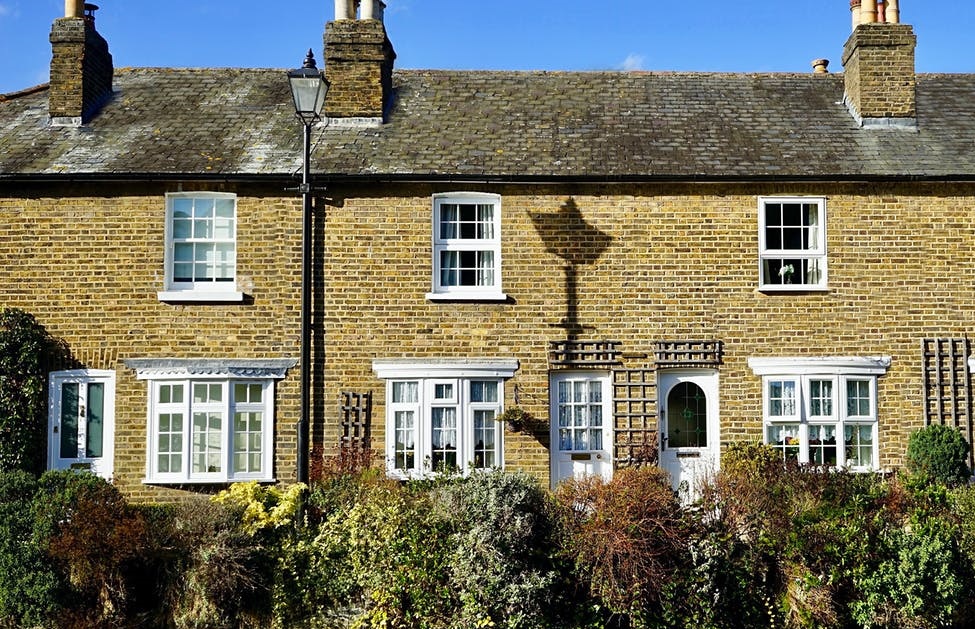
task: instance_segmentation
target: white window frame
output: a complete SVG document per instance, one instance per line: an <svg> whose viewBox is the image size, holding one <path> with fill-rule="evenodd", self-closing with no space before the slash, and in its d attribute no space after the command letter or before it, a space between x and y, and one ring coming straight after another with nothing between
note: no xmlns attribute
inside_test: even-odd
<svg viewBox="0 0 975 629"><path fill-rule="evenodd" d="M243 293L237 289L237 227L239 219L236 194L201 191L199 192L186 192L166 193L165 198L166 211L165 226L164 275L165 288L157 293L158 299L162 301L189 302L197 301L212 302L239 302L243 300ZM174 234L174 206L177 201L187 199L234 200L233 235L229 238L219 238L215 236L208 238L177 238ZM231 243L233 247L231 264L234 270L231 281L177 281L174 275L175 249L177 243L203 243L224 244Z"/></svg>
<svg viewBox="0 0 975 629"><path fill-rule="evenodd" d="M386 468L389 477L401 479L434 477L439 471L432 468L433 449L432 440L433 425L432 418L434 408L445 407L456 409L457 472L465 476L474 472L504 467L503 426L495 419L494 432L494 465L490 467L474 467L475 451L474 416L476 411L493 411L496 418L504 410L504 382L513 376L518 367L517 360L499 359L480 360L452 360L429 362L378 360L373 362L373 370L379 378L386 381L386 407L385 436ZM412 437L414 446L413 465L408 469L399 469L396 464L397 413L413 413ZM491 381L497 383L497 400L493 402L476 402L472 400L470 382ZM417 399L405 402L394 402L393 388L399 383L416 382ZM453 388L449 398L437 397L437 385L449 385Z"/></svg>
<svg viewBox="0 0 975 629"><path fill-rule="evenodd" d="M467 192L433 194L432 227L432 291L425 296L431 300L467 300L502 301L508 298L502 290L501 223L501 195L494 194ZM481 204L493 206L492 238L441 238L442 206L452 204ZM490 285L478 286L446 285L442 283L441 266L442 254L449 252L473 252L471 251L490 252L494 261L492 270L494 282Z"/></svg>
<svg viewBox="0 0 975 629"><path fill-rule="evenodd" d="M825 197L760 197L758 201L759 227L759 259L758 263L759 283L759 290L768 291L818 291L827 290L827 210ZM784 248L772 248L768 241L767 206L773 204L793 204L816 205L818 209L819 220L816 230L811 230L813 242L806 249ZM816 281L790 283L792 278L801 278L803 265L815 267ZM794 271L791 275L782 271L787 265L791 265Z"/></svg>
<svg viewBox="0 0 975 629"><path fill-rule="evenodd" d="M136 371L137 378L148 382L146 466L145 484L176 484L221 483L254 480L274 483L275 381L284 377L287 369L296 363L292 360L264 360L242 361L159 359L129 359L125 363ZM222 413L219 441L221 461L219 472L193 472L192 464L194 428L193 410L208 410ZM258 472L238 471L234 469L234 421L236 412L258 412L263 413L260 438L261 468ZM168 412L181 414L182 420L181 430L172 432L181 434L180 469L173 471L159 471L161 416ZM198 404L193 401L193 386L198 384L216 385L222 389L220 402ZM262 398L259 403L235 400L235 384L261 385ZM159 400L160 387L173 385L182 386L182 399L165 403Z"/></svg>
<svg viewBox="0 0 975 629"><path fill-rule="evenodd" d="M790 429L796 442L794 446L797 462L801 464L817 463L811 452L817 444L812 444L814 433L824 427L835 427L836 468L845 468L855 471L871 471L879 469L879 442L877 384L878 377L885 374L890 364L890 356L872 357L778 358L749 358L748 363L754 373L762 377L763 442L770 443L769 434L772 429ZM847 426L869 426L872 432L872 451L869 465L848 464L844 444ZM869 386L868 396L869 410L866 415L850 415L847 410L848 386L852 382L867 382ZM814 416L814 382L829 382L832 389L829 397L831 408ZM774 383L790 384L793 391L792 405L775 405L775 399L769 394ZM785 446L770 444L781 450L785 458Z"/></svg>

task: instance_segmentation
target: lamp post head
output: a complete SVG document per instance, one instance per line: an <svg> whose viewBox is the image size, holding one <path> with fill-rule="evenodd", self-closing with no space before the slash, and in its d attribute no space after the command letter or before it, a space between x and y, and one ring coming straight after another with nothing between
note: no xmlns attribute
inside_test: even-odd
<svg viewBox="0 0 975 629"><path fill-rule="evenodd" d="M318 69L311 49L309 49L302 67L288 71L287 75L292 93L296 116L306 125L310 125L321 118L321 114L329 87L329 83L325 78L323 73Z"/></svg>

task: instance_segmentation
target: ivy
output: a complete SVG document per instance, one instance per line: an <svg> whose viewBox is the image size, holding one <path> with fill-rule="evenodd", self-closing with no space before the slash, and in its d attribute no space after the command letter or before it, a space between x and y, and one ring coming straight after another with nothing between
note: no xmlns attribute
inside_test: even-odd
<svg viewBox="0 0 975 629"><path fill-rule="evenodd" d="M0 309L0 472L18 470L39 474L43 470L46 423L46 389L47 367L60 351L60 346L35 319L31 314L15 309Z"/></svg>

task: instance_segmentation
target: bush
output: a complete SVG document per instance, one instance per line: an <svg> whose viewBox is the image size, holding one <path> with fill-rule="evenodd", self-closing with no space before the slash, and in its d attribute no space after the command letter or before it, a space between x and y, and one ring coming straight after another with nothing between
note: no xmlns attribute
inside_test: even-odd
<svg viewBox="0 0 975 629"><path fill-rule="evenodd" d="M145 524L140 514L132 510L115 487L106 481L89 473L76 473L69 471L50 471L39 479L30 511L33 522L33 537L39 548L47 554L58 575L61 585L63 609L59 611L57 623L59 627L78 627L105 626L123 622L133 610L129 609L131 589L131 576L137 569L145 543Z"/></svg>
<svg viewBox="0 0 975 629"><path fill-rule="evenodd" d="M567 552L576 566L576 575L587 583L593 596L614 613L629 615L636 622L648 614L654 603L659 603L665 585L675 578L687 553L687 534L680 504L672 489L668 475L658 467L622 468L609 483L597 477L568 480L559 486L557 496L566 515L569 536Z"/></svg>
<svg viewBox="0 0 975 629"><path fill-rule="evenodd" d="M0 625L23 626L29 627L41 625L56 615L63 597L62 584L34 535L31 505L37 489L37 479L24 471L0 473Z"/></svg>
<svg viewBox="0 0 975 629"><path fill-rule="evenodd" d="M914 432L909 438L906 458L908 469L951 487L967 482L971 475L968 465L970 450L969 445L962 434L957 430L945 425L933 424Z"/></svg>
<svg viewBox="0 0 975 629"><path fill-rule="evenodd" d="M201 498L177 507L173 542L178 550L180 579L169 593L169 604L174 626L180 629L237 629L265 627L269 624L271 604L270 596L273 565L264 548L241 524L241 511Z"/></svg>
<svg viewBox="0 0 975 629"><path fill-rule="evenodd" d="M451 588L463 604L454 626L485 626L516 628L560 626L557 613L563 606L557 603L562 578L554 559L557 553L556 516L553 504L536 479L525 474L494 472L475 474L466 479L456 480L434 490L433 497L437 518L442 519L450 530L447 561Z"/></svg>

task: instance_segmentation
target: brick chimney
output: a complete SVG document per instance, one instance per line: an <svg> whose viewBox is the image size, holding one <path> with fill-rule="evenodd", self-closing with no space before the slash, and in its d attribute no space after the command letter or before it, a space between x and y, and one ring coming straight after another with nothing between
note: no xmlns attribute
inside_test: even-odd
<svg viewBox="0 0 975 629"><path fill-rule="evenodd" d="M325 105L325 115L332 119L350 119L366 123L381 123L392 93L392 74L395 52L387 36L383 21L384 2L378 0L335 0L336 12L335 20L326 24L324 43L325 73L331 85ZM356 15L357 6L361 13Z"/></svg>
<svg viewBox="0 0 975 629"><path fill-rule="evenodd" d="M899 8L896 0L881 1L863 0L861 11L855 11L861 0L851 0L855 28L845 45L842 62L844 67L845 101L853 116L862 127L876 128L882 127L916 129L916 96L915 55L916 37L911 26L899 23Z"/></svg>
<svg viewBox="0 0 975 629"><path fill-rule="evenodd" d="M50 35L53 53L50 69L49 113L53 125L80 125L88 122L112 95L113 62L105 39L95 31L94 11L99 7L77 0L65 0L65 16L54 21Z"/></svg>

